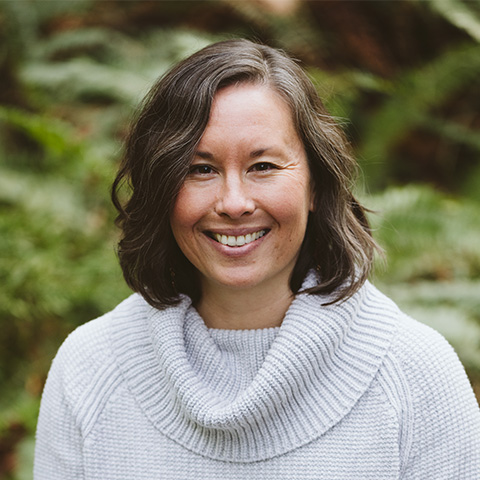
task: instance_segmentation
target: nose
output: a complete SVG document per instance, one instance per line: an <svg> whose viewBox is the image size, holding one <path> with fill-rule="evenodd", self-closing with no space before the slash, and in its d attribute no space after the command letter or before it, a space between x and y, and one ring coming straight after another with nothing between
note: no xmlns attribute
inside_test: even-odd
<svg viewBox="0 0 480 480"><path fill-rule="evenodd" d="M242 179L237 176L229 176L224 179L217 201L215 210L218 215L225 215L231 218L239 218L244 215L252 213L255 208L255 203L250 193L250 188Z"/></svg>

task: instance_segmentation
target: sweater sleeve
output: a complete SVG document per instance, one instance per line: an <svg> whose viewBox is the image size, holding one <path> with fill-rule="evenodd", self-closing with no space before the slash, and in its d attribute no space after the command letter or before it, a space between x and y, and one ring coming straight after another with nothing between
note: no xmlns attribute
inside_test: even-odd
<svg viewBox="0 0 480 480"><path fill-rule="evenodd" d="M479 407L463 367L453 349L442 336L430 328L407 318L403 326L404 334L400 343L399 355L409 387L412 428L411 446L407 460L403 470L402 480L427 479L444 480L442 479L471 480L480 478L480 414Z"/></svg>
<svg viewBox="0 0 480 480"><path fill-rule="evenodd" d="M43 394L37 428L35 453L34 474L34 480L79 480L84 478L82 460L82 438L80 428L75 419L72 408L66 395L65 382L65 377L63 373L64 361L61 350L54 361L50 370Z"/></svg>

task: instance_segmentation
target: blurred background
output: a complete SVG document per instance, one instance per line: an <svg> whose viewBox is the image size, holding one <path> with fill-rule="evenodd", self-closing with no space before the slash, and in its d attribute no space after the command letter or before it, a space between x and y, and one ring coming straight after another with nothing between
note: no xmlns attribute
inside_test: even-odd
<svg viewBox="0 0 480 480"><path fill-rule="evenodd" d="M41 392L51 361L63 339L77 326L108 311L129 294L116 261L115 246L118 234L113 225L115 213L109 201L109 188L121 155L122 145L134 109L153 81L175 62L213 41L235 37L255 39L286 50L306 67L331 113L337 117L353 145L362 170L357 192L375 213L371 215L376 237L388 253L386 266L379 265L372 279L408 313L440 331L454 345L480 398L480 2L456 0L341 1L259 0L190 1L0 0L0 478L12 480L31 479L35 427Z"/></svg>

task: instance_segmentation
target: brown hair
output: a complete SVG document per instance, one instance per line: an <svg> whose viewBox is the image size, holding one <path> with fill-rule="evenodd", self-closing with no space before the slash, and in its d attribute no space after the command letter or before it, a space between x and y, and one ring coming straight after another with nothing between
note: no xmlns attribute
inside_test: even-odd
<svg viewBox="0 0 480 480"><path fill-rule="evenodd" d="M196 270L177 246L170 228L170 216L178 194L189 168L195 150L208 123L212 100L218 90L229 85L246 82L267 85L277 91L290 107L296 128L305 148L315 192L315 211L310 213L305 238L290 281L291 292L297 293L307 272L312 268L318 271L319 284L307 292L313 294L335 293L335 302L347 298L356 292L365 281L372 267L374 251L378 248L372 237L364 209L355 199L352 192L356 169L356 164L343 133L325 109L312 83L302 69L286 54L270 47L239 39L221 42L208 46L176 65L155 84L145 99L128 137L122 164L112 188L112 200L119 213L116 222L123 234L118 246L118 256L127 283L135 291L140 293L152 305L159 308L178 303L180 292L189 295L195 303L201 294ZM120 199L120 189L125 182L130 186L129 198L123 203Z"/></svg>

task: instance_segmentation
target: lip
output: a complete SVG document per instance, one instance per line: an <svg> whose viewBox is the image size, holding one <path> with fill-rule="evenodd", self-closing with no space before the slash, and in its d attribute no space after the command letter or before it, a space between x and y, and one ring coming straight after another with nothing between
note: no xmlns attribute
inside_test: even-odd
<svg viewBox="0 0 480 480"><path fill-rule="evenodd" d="M236 228L234 229L230 227L224 228L215 228L205 229L204 232L208 237L211 234L217 234L229 236L243 236L264 230L267 234L270 230L270 228L259 226L261 227L254 227Z"/></svg>
<svg viewBox="0 0 480 480"><path fill-rule="evenodd" d="M236 257L246 255L258 248L269 235L271 229L267 228L253 229L250 228L246 229L204 230L205 237L216 250L224 255L231 257ZM211 236L212 233L217 233L227 235L237 236L251 234L264 229L266 233L261 237L256 240L244 245L233 247L220 243Z"/></svg>

